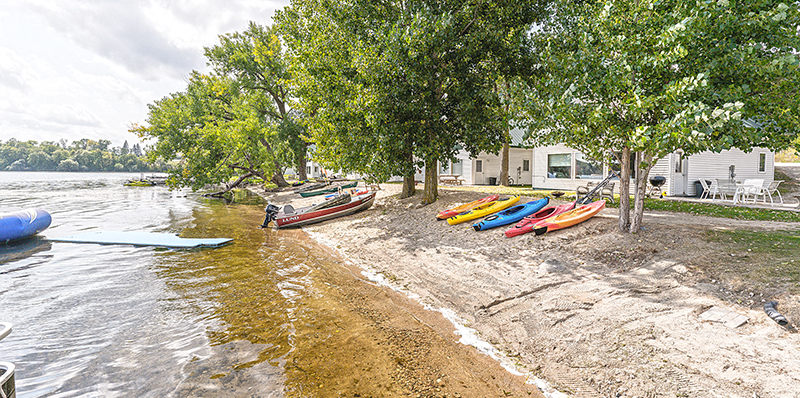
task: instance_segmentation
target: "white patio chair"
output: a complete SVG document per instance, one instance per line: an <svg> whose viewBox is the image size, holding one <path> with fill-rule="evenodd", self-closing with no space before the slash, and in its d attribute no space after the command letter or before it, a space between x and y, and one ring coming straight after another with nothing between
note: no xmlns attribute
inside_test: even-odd
<svg viewBox="0 0 800 398"><path fill-rule="evenodd" d="M720 179L715 179L716 191L720 196L720 200L727 200L726 194L729 194L735 197L735 194L737 189L734 183L730 182L727 180L720 181ZM714 184L712 182L712 187Z"/></svg>
<svg viewBox="0 0 800 398"><path fill-rule="evenodd" d="M771 205L774 205L773 195L776 194L778 195L781 206L783 203L782 194L778 191L778 187L784 180L777 180L772 182L766 187L760 189L756 196L761 196L765 204L766 202L766 198L769 197Z"/></svg>
<svg viewBox="0 0 800 398"><path fill-rule="evenodd" d="M738 197L738 201L745 203L747 202L748 198L752 197L752 203L755 204L759 193L764 189L763 185L764 179L746 179L742 184L737 187L736 195L734 198L734 202L737 202L737 195Z"/></svg>

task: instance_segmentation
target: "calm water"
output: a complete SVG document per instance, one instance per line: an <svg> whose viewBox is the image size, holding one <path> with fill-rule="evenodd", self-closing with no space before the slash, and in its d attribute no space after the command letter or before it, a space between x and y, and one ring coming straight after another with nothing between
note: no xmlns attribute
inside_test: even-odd
<svg viewBox="0 0 800 398"><path fill-rule="evenodd" d="M52 226L41 234L48 238L96 230L168 232L185 237L234 237L234 244L215 249L171 250L141 247L50 242L42 238L0 249L0 320L14 323L14 332L0 343L0 360L16 363L17 397L77 397L250 396L261 397L301 395L314 396L302 378L287 370L286 362L298 360L297 336L313 332L327 335L319 312L327 313L323 305L312 304L320 298L311 265L329 261L309 248L299 233L258 229L263 217L263 204L256 198L239 198L235 204L209 199L187 190L171 191L163 187L124 187L121 183L140 174L94 173L34 173L0 172L0 209L36 207L49 211L53 218Z"/></svg>

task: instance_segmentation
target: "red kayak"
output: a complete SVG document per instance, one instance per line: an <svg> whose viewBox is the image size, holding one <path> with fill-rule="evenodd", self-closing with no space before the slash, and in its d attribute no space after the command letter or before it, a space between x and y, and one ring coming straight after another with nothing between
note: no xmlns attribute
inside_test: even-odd
<svg viewBox="0 0 800 398"><path fill-rule="evenodd" d="M505 231L505 235L508 237L512 237L533 231L534 226L541 221L546 219L566 212L575 209L575 201L562 205L545 208L531 215L526 217L513 227Z"/></svg>
<svg viewBox="0 0 800 398"><path fill-rule="evenodd" d="M451 209L445 210L437 214L436 218L439 220L444 220L455 216L461 213L469 211L479 206L499 199L499 195L493 195L478 200L455 207Z"/></svg>

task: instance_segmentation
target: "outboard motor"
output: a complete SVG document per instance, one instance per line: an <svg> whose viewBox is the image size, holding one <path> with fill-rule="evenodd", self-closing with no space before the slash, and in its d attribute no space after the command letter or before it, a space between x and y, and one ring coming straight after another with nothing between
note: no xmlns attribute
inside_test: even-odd
<svg viewBox="0 0 800 398"><path fill-rule="evenodd" d="M275 219L280 209L279 207L275 205L269 204L265 209L266 214L265 219L262 225L261 224L261 228L267 228L269 223Z"/></svg>

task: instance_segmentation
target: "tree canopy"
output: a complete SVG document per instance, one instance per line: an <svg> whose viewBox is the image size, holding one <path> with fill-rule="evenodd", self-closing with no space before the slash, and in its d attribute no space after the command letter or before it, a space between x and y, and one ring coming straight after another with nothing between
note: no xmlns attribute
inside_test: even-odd
<svg viewBox="0 0 800 398"><path fill-rule="evenodd" d="M797 92L800 82L798 67L798 8L778 1L625 0L590 2L553 1L551 17L535 31L536 51L541 54L540 71L526 98L531 133L538 142L565 143L595 158L608 160L614 155L622 165L620 227L636 233L640 226L647 174L658 158L677 150L687 155L707 150L716 151L737 148L747 151L757 146L776 150L785 148L796 135L800 123ZM629 223L628 181L633 171L635 178L635 211L633 223ZM629 153L635 159L636 171L627 167Z"/></svg>
<svg viewBox="0 0 800 398"><path fill-rule="evenodd" d="M224 189L219 194L226 192L250 176L257 176L281 186L287 186L282 176L286 166L297 160L300 173L305 171L305 144L300 136L302 131L287 110L288 90L286 86L287 72L280 41L271 28L251 23L246 32L220 36L220 44L204 49L212 70L211 74L192 73L186 91L173 94L151 104L146 126L135 125L130 129L144 138L157 140L150 157L168 159L178 156L182 159L179 169L172 173L169 183L198 189L210 184L224 184Z"/></svg>
<svg viewBox="0 0 800 398"><path fill-rule="evenodd" d="M309 134L317 145L317 158L328 165L348 171L356 171L380 180L396 174L404 177L404 195L413 194L414 172L424 164L426 171L424 202L429 203L437 199L437 161L452 159L461 147L474 155L482 151L497 152L503 142L504 128L495 83L499 76L520 72L527 29L542 12L537 3L526 2L420 1L386 2L357 2L297 0L275 17L287 38L300 108L309 117Z"/></svg>
<svg viewBox="0 0 800 398"><path fill-rule="evenodd" d="M134 146L139 153L131 152L125 152L122 147L110 147L111 142L107 140L80 139L67 146L67 141L55 142L20 141L13 138L0 143L0 170L17 171L130 171L138 172L143 171L166 171L168 167L166 163L148 163L137 142Z"/></svg>

